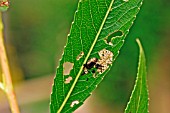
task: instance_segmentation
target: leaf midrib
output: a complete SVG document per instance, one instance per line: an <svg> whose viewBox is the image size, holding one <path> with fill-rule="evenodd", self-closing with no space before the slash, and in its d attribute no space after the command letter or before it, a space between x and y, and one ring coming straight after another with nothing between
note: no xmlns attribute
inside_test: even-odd
<svg viewBox="0 0 170 113"><path fill-rule="evenodd" d="M136 113L138 113L140 101L141 101L142 87L143 89L142 85L143 81L143 76L141 76L140 88L139 92L139 96L138 100ZM141 56L140 55L140 57L141 57ZM141 63L141 62L140 61L140 63ZM139 79L139 78L138 77L138 79Z"/></svg>
<svg viewBox="0 0 170 113"><path fill-rule="evenodd" d="M114 2L114 0L112 0L109 6L105 16L99 29L95 38L89 51L86 57L85 58L84 62L82 63L85 64L86 63L95 45L100 34L102 30L106 20L108 16ZM83 69L83 65L82 65L73 83L68 93L61 106L57 112L58 113L60 113L64 107L72 92L80 76Z"/></svg>

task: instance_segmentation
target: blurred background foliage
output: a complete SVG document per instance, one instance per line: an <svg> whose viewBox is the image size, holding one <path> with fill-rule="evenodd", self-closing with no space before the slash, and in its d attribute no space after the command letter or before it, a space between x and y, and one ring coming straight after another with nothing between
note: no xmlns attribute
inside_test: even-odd
<svg viewBox="0 0 170 113"><path fill-rule="evenodd" d="M58 62L61 57L67 38L74 13L77 7L78 0L35 0L10 0L10 9L4 13L3 18L5 25L5 40L14 81L16 85L16 88L19 94L18 99L23 113L47 113L48 111L49 99L52 81ZM144 47L147 59L148 74L151 103L150 101L150 109L151 113L168 113L167 108L168 110L167 104L170 104L170 90L170 85L168 81L170 80L170 72L168 68L170 65L169 54L170 48L170 32L169 34L170 26L170 2L167 0L145 0L141 10L138 15L133 27L132 27L119 56L115 62L111 70L97 89L87 104L83 106L90 106L87 108L82 107L86 113L122 113L128 100L134 84L137 71L138 55L138 47L135 41L136 38L140 38ZM8 103L5 107L1 107L3 103L0 102L0 112L8 113L9 111ZM47 95L43 95L41 99L32 95L46 94L47 91ZM29 100L33 100L26 103L22 101ZM0 101L4 96L5 95L0 95ZM92 112L89 111L91 107ZM49 78L49 81L45 80ZM20 94L21 91L24 94ZM81 110L79 113L83 113Z"/></svg>

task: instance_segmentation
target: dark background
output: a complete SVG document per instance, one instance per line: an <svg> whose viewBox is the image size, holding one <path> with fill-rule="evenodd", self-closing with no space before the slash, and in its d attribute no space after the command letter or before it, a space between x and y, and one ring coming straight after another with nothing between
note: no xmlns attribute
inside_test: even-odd
<svg viewBox="0 0 170 113"><path fill-rule="evenodd" d="M64 46L66 43L67 35L71 26L70 26L77 6L78 0L69 1L71 0L15 0L10 2L10 9L3 14L3 20L5 24L5 41L8 52L13 78L17 95L22 113L47 113L49 110L49 100L52 81L55 74L55 70L61 57ZM133 27L132 27L119 56L113 66L111 70L97 89L83 107L76 112L83 113L122 113L128 100L134 84L137 71L138 57L138 47L136 43L136 38L140 38L145 50L147 61L148 80L150 96L150 113L169 113L170 97L170 59L170 31L170 2L167 0L145 0L139 14L138 15ZM5 95L0 93L0 112L5 113L9 113L9 107Z"/></svg>

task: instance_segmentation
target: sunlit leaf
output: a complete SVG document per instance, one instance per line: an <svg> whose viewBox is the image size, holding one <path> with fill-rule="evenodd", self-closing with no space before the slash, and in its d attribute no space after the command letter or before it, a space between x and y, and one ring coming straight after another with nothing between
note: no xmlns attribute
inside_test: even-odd
<svg viewBox="0 0 170 113"><path fill-rule="evenodd" d="M125 113L148 113L148 104L149 106L148 99L148 92L146 76L147 76L146 69L146 61L144 52L141 44L139 40L137 38L137 42L139 46L140 50L139 61L138 68L138 72L135 85L129 101L127 106L125 110Z"/></svg>
<svg viewBox="0 0 170 113"><path fill-rule="evenodd" d="M134 21L142 3L142 0L83 0L79 0L78 8L75 14L71 29L63 55L56 72L56 76L54 80L54 84L52 90L50 107L51 113L70 113L82 105L86 98L90 96L92 92L97 86L101 81L109 70L113 62L118 55L119 51L123 44L125 38L128 33L130 28Z"/></svg>

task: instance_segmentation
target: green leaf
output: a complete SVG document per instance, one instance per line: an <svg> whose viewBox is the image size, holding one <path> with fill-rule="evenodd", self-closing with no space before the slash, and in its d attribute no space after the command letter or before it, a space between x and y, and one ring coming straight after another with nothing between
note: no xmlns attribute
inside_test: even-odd
<svg viewBox="0 0 170 113"><path fill-rule="evenodd" d="M146 75L147 77L146 68L146 61L144 52L141 44L138 38L137 41L137 42L139 46L140 50L139 61L138 68L138 72L135 85L130 98L130 101L129 101L127 106L125 110L125 113L146 113L150 112L148 110L148 104L149 106L148 99L148 91L147 82Z"/></svg>
<svg viewBox="0 0 170 113"><path fill-rule="evenodd" d="M71 29L63 55L56 72L56 76L54 80L54 84L52 90L50 107L51 113L68 113L72 112L80 106L82 105L86 98L90 96L92 92L102 80L106 74L110 69L113 61L115 60L119 53L119 51L123 44L125 38L129 31L130 27L131 27L142 4L142 0L97 0L79 0L78 8L75 14ZM95 62L90 62L93 60Z"/></svg>

